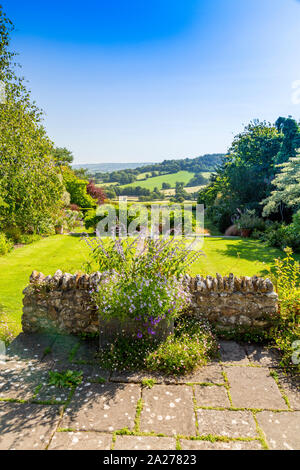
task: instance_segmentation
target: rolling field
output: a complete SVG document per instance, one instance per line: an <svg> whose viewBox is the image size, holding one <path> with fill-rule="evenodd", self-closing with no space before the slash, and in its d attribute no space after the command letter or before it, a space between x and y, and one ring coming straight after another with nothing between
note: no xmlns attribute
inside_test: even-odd
<svg viewBox="0 0 300 470"><path fill-rule="evenodd" d="M139 180L129 185L120 186L123 188L126 187L133 187L140 186L153 191L156 186L159 190L163 188L161 184L165 182L170 184L172 188L175 188L176 182L182 182L186 185L193 177L194 173L189 172L185 171L179 171L181 172L165 175L163 175L147 179L148 180Z"/></svg>

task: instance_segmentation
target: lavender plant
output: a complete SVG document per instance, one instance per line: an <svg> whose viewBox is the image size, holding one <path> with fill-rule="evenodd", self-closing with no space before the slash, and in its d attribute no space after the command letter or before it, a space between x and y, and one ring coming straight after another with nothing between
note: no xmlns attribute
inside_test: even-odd
<svg viewBox="0 0 300 470"><path fill-rule="evenodd" d="M100 238L86 239L91 249L92 260L103 274L100 288L92 293L100 315L104 319L117 318L124 322L128 320L136 322L136 332L138 339L148 335L155 336L157 327L163 319L168 322L175 318L184 309L189 305L191 299L189 293L184 287L184 273L188 268L203 253L193 251L181 240L171 237L167 239L161 238L156 240L140 236L133 240L123 239L107 240L105 244Z"/></svg>

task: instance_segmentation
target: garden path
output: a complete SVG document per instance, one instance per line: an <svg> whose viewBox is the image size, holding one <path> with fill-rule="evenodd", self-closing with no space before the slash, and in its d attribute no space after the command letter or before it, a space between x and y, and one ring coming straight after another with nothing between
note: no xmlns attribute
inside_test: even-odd
<svg viewBox="0 0 300 470"><path fill-rule="evenodd" d="M85 342L73 338L36 335L26 335L22 333L13 342L7 350L0 367L0 449L44 449L151 450L220 450L300 449L300 409L299 376L285 373L279 366L276 354L256 345L240 345L234 342L224 341L220 343L221 361L211 363L188 376L179 378L141 373L100 370L94 358L96 344L91 341ZM50 370L77 370L83 372L83 381L76 389L62 389L48 385L48 374ZM149 388L145 378L155 378L155 385Z"/></svg>

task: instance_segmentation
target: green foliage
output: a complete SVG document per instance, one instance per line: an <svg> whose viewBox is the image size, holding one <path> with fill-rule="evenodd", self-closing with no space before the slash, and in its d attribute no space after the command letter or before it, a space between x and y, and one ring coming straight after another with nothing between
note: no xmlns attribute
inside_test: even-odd
<svg viewBox="0 0 300 470"><path fill-rule="evenodd" d="M155 379L149 379L146 378L142 379L142 384L143 386L148 388L149 389L153 388L153 387L155 384L156 383Z"/></svg>
<svg viewBox="0 0 300 470"><path fill-rule="evenodd" d="M118 222L120 219L120 209L118 204L110 204L108 205L104 204L101 209L101 216L98 211L94 210L89 210L86 214L85 219L84 217L84 222L86 229L92 229L96 232L97 225L100 221L104 219L108 216L110 208L113 207L115 211L115 218L116 226L119 226ZM145 206L140 206L140 210L133 214L130 213L130 206L129 204L126 216L127 230L131 223L138 217L142 216L142 221L148 221L149 210L145 211ZM145 215L141 212L144 211Z"/></svg>
<svg viewBox="0 0 300 470"><path fill-rule="evenodd" d="M282 249L287 247L291 247L294 251L298 252L300 248L300 236L299 227L295 223L288 225L277 223L270 223L266 225L265 232L257 231L254 236L257 237L268 244L270 246L278 247Z"/></svg>
<svg viewBox="0 0 300 470"><path fill-rule="evenodd" d="M234 208L228 204L221 204L223 205L216 204L207 208L206 213L206 217L210 219L211 223L223 234L229 226L233 224Z"/></svg>
<svg viewBox="0 0 300 470"><path fill-rule="evenodd" d="M178 278L190 269L188 268L203 254L200 251L194 252L192 244L188 245L182 240L172 237L165 239L161 237L158 239L145 238L142 236L129 239L106 239L105 242L99 237L91 239L84 238L90 249L90 258L94 264L95 268L101 272L110 271L124 272L142 275L146 277L158 273L164 276L169 277L174 276Z"/></svg>
<svg viewBox="0 0 300 470"><path fill-rule="evenodd" d="M168 337L166 341L160 345L157 349L148 356L146 360L146 365L150 370L159 371L176 375L181 375L192 371L197 367L205 365L210 357L214 357L217 351L217 346L214 337L208 324L199 321L193 318L182 317L176 326L176 331L174 335Z"/></svg>
<svg viewBox="0 0 300 470"><path fill-rule="evenodd" d="M73 230L80 225L80 221L82 220L83 215L81 212L69 210L62 210L59 214L55 221L55 226L57 227L61 227L69 232Z"/></svg>
<svg viewBox="0 0 300 470"><path fill-rule="evenodd" d="M272 191L270 196L261 203L264 205L263 214L266 216L274 212L277 212L279 208L283 217L283 205L296 209L300 208L300 152L295 157L291 157L287 162L277 166L280 170L280 171L272 182L276 189Z"/></svg>
<svg viewBox="0 0 300 470"><path fill-rule="evenodd" d="M7 238L5 234L0 232L0 255L4 255L11 251L13 247L13 242Z"/></svg>
<svg viewBox="0 0 300 470"><path fill-rule="evenodd" d="M240 229L263 230L264 226L264 222L261 218L256 215L256 211L254 210L246 209L243 213L239 213L239 214L235 221L238 228Z"/></svg>
<svg viewBox="0 0 300 470"><path fill-rule="evenodd" d="M66 167L61 168L63 178L63 182L67 191L70 195L70 200L71 204L75 204L81 208L87 209L88 208L95 208L96 204L95 200L87 193L87 186L89 183L88 181L79 179L70 168Z"/></svg>
<svg viewBox="0 0 300 470"><path fill-rule="evenodd" d="M66 370L68 371L61 372L53 371L49 371L49 378L48 385L52 385L58 388L70 388L75 387L81 384L82 383L83 373L80 371L76 371Z"/></svg>
<svg viewBox="0 0 300 470"><path fill-rule="evenodd" d="M175 196L171 198L171 201L182 203L190 198L190 195L185 191L184 186L184 182L176 182L175 191Z"/></svg>
<svg viewBox="0 0 300 470"><path fill-rule="evenodd" d="M0 5L0 80L4 82L6 94L6 102L0 105L0 222L1 228L14 227L20 227L23 232L34 233L38 230L39 224L43 217L53 218L58 210L63 189L60 183L54 163L51 156L53 146L40 122L42 113L31 100L30 92L25 88L24 79L16 75L15 53L9 51L10 35L13 29L13 25L7 18Z"/></svg>
<svg viewBox="0 0 300 470"><path fill-rule="evenodd" d="M98 268L103 274L101 288L94 292L94 300L98 307L100 316L106 320L116 318L124 322L129 319L135 323L138 337L142 338L144 334L155 335L159 323L164 320L169 321L176 316L189 302L189 295L183 286L181 277L188 265L199 257L202 253L190 251L184 243L173 238L165 240L161 238L157 240L140 238L129 241L120 239L114 240L109 239L105 244L100 238L93 241L87 239L87 243L91 246L91 254L93 262L97 264Z"/></svg>
<svg viewBox="0 0 300 470"><path fill-rule="evenodd" d="M137 336L141 338L146 335L156 335L156 331L163 319L168 322L173 318L177 316L188 303L189 297L183 288L182 283L173 277L169 278L158 273L154 273L145 277L138 273L134 274L134 272L121 274L108 272L102 279L101 286L98 292L94 295L94 299L99 309L100 318L106 320L116 318L125 324L129 321L134 323Z"/></svg>
<svg viewBox="0 0 300 470"><path fill-rule="evenodd" d="M11 343L15 336L15 335L7 321L4 320L3 314L0 309L1 318L0 325L0 341L5 342L3 343L7 346Z"/></svg>
<svg viewBox="0 0 300 470"><path fill-rule="evenodd" d="M195 176L188 182L187 187L200 186L205 186L208 182L207 176L206 178L203 173L197 173L199 174L195 174Z"/></svg>
<svg viewBox="0 0 300 470"><path fill-rule="evenodd" d="M279 117L276 122L275 125L278 130L283 136L279 151L275 159L276 164L280 164L286 162L291 158L296 156L297 149L300 148L300 129L298 123L294 119L290 118Z"/></svg>
<svg viewBox="0 0 300 470"><path fill-rule="evenodd" d="M286 257L283 259L277 259L275 262L275 280L280 302L280 318L272 333L275 344L279 349L282 355L281 366L289 366L293 365L291 360L295 350L293 343L300 340L300 267L299 262L294 260L291 248L285 248Z"/></svg>
<svg viewBox="0 0 300 470"><path fill-rule="evenodd" d="M68 149L64 147L64 148L57 147L52 150L52 155L57 166L68 166L72 163L74 158L72 152L68 150Z"/></svg>

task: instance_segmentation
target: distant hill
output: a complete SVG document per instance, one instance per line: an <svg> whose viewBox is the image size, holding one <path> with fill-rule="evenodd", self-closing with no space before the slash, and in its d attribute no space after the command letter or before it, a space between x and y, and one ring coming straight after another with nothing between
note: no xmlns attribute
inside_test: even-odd
<svg viewBox="0 0 300 470"><path fill-rule="evenodd" d="M106 177L103 178L103 182L118 182L121 184L126 184L126 181L122 182L119 177L119 173L130 175L137 175L142 173L153 172L166 173L170 174L182 171L188 171L193 173L208 172L214 171L214 170L221 162L225 154L207 154L193 158L171 159L165 160L162 162L147 162L125 163L111 163L85 164L73 165L74 169L86 168L90 174L98 176L102 174L106 173ZM130 184L133 181L128 181Z"/></svg>
<svg viewBox="0 0 300 470"><path fill-rule="evenodd" d="M71 166L75 169L79 169L83 168L87 170L92 173L98 172L103 173L109 173L115 171L119 171L129 169L134 169L147 165L151 165L154 163L152 162L136 162L134 163L109 163L87 164L75 164Z"/></svg>

